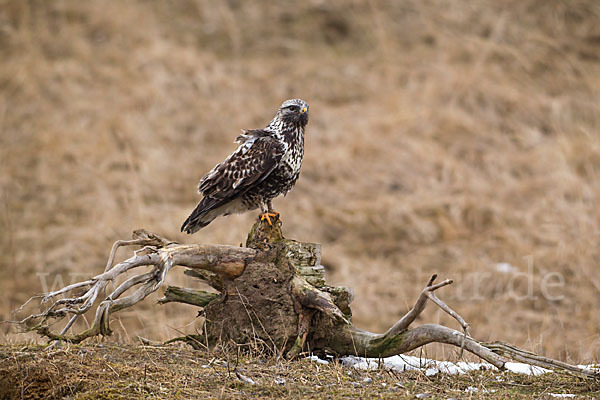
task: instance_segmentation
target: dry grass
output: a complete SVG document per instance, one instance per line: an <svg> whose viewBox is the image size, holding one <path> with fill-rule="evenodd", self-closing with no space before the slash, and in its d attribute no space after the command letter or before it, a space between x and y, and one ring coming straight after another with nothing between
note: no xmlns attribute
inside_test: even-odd
<svg viewBox="0 0 600 400"><path fill-rule="evenodd" d="M463 375L439 374L428 378L422 371L398 372L381 369L372 371L355 370L334 361L324 365L306 359L294 362L256 356L248 358L229 352L210 353L175 347L103 346L73 346L49 352L33 347L23 348L0 346L0 399L43 399L185 399L195 398L210 399L256 398L265 399L329 399L333 398L390 399L414 399L417 394L432 399L465 398L476 399L551 399L549 393L576 394L578 399L593 398L600 390L600 383L568 376L552 374L538 377L488 371L478 371Z"/></svg>
<svg viewBox="0 0 600 400"><path fill-rule="evenodd" d="M48 273L49 285L57 275L67 281L102 271L110 244L142 226L176 240L236 244L242 242L255 214L220 219L191 238L177 230L198 199L194 192L197 180L235 147L231 143L241 128L262 127L283 99L302 96L312 106L302 178L287 198L276 200L288 237L324 243L324 258L330 282L355 288L355 324L370 330L383 330L403 314L433 271L458 281L440 294L472 324L474 336L481 339L500 339L567 361L588 362L600 359L599 199L600 195L600 4L596 1L435 1L358 1L254 2L36 1L0 0L0 272L0 319L41 288L39 273ZM158 308L148 301L140 308L120 315L123 328L116 332L117 341L139 334L159 340L194 330L194 310L169 305ZM512 279L492 267L502 261L527 272L526 257L533 257L532 297L518 301L528 290L526 278ZM543 278L552 271L562 275L566 284L547 291L561 300L549 300L542 290ZM454 324L432 307L426 319ZM173 275L171 283L193 285L181 276ZM4 341L20 341L4 326Z"/></svg>

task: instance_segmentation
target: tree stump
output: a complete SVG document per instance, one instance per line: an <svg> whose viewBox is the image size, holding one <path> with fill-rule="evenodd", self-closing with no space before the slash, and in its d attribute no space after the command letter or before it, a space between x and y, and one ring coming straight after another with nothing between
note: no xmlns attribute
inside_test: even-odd
<svg viewBox="0 0 600 400"><path fill-rule="evenodd" d="M232 280L226 279L222 281L209 278L207 282L217 289L223 291L223 297L210 302L205 308L205 340L209 346L227 342L247 345L280 354L297 355L314 332L332 329L337 322L348 324L351 320L351 311L349 305L352 300L352 292L344 287L333 287L326 285L321 260L321 245L313 243L304 243L283 238L280 222L270 226L265 223L257 222L250 231L245 247L257 250L257 255L247 262L243 274ZM314 319L315 311L320 311L327 316L324 320L317 315Z"/></svg>
<svg viewBox="0 0 600 400"><path fill-rule="evenodd" d="M53 292L31 298L26 304L35 299L41 299L42 311L15 322L27 330L33 330L53 341L62 340L76 343L97 335L111 335L109 316L114 312L131 307L162 286L170 269L175 266L187 267L186 274L202 280L220 293L214 293L187 288L167 287L159 303L179 302L203 308L205 319L202 334L173 339L169 341L184 341L195 347L212 347L229 344L293 358L305 352L340 356L353 355L371 357L384 357L404 353L432 342L451 344L472 353L501 369L509 358L547 368L565 371L584 377L598 379L598 374L564 363L536 355L502 342L484 343L469 336L469 326L463 318L436 296L435 291L452 283L450 279L435 284L436 275L431 277L412 308L384 334L376 334L356 328L352 323L351 303L354 298L349 288L327 286L321 264L321 245L285 239L279 221L272 225L259 221L252 227L244 247L176 243L144 230L134 231L132 240L118 241L114 244L104 273L86 281L73 284ZM428 324L413 328L409 328L430 300L460 323L462 332L440 325ZM92 326L82 332L68 334L77 318L91 310L98 301ZM101 300L108 284L126 272L141 267L150 267L150 271L132 276ZM131 257L113 266L116 252L120 246L142 246ZM52 331L55 321L70 317L60 333ZM58 298L69 293L72 297Z"/></svg>

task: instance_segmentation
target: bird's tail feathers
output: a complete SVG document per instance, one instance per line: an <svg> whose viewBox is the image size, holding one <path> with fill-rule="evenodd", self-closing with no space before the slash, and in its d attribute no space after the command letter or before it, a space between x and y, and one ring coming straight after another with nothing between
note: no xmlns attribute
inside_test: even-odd
<svg viewBox="0 0 600 400"><path fill-rule="evenodd" d="M181 228L182 233L184 231L189 234L192 234L198 231L212 222L213 219L208 220L206 221L198 219L193 219L189 217L188 218L184 223Z"/></svg>
<svg viewBox="0 0 600 400"><path fill-rule="evenodd" d="M206 204L207 198L204 198L196 207L181 226L181 231L184 231L189 234L193 234L209 224L215 219L216 215L212 215L215 213L210 213L212 210L214 205Z"/></svg>

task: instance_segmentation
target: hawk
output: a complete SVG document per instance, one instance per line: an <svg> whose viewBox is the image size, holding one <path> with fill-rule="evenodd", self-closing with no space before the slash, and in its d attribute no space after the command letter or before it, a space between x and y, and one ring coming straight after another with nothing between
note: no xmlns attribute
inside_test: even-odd
<svg viewBox="0 0 600 400"><path fill-rule="evenodd" d="M304 131L308 121L309 104L299 98L284 101L271 121L264 129L246 130L235 141L240 144L235 151L203 177L198 184L198 192L204 196L180 229L191 235L207 225L219 216L240 213L259 208L261 209L260 219L271 224L271 217L278 218L278 214L273 210L272 199L291 190L299 176L304 152Z"/></svg>

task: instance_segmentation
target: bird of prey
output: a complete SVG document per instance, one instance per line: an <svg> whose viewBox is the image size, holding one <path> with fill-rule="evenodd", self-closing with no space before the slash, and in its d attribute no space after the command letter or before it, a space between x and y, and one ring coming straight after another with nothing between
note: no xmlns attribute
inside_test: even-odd
<svg viewBox="0 0 600 400"><path fill-rule="evenodd" d="M308 113L309 105L301 99L292 99L284 101L272 120L264 129L242 130L243 134L237 137L236 142L240 144L238 148L222 162L216 166L199 181L198 192L204 196L180 229L191 235L207 225L219 216L240 213L259 208L261 209L260 219L272 224L271 219L280 217L272 208L272 199L289 191L298 179L304 152L304 131L308 121Z"/></svg>

